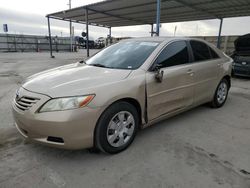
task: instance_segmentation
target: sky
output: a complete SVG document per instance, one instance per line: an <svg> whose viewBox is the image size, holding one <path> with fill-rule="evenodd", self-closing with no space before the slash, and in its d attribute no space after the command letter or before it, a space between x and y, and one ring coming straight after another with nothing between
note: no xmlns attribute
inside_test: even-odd
<svg viewBox="0 0 250 188"><path fill-rule="evenodd" d="M41 1L33 0L0 0L0 33L3 33L3 24L8 24L9 33L24 34L29 34L46 35L48 34L46 14L68 9L68 0L39 0ZM207 20L205 21L199 21L183 22L163 24L161 26L160 36L173 36L174 34L175 27L177 27L176 36L218 36L219 20ZM250 17L242 17L240 18L236 18L224 19L222 35L242 35L250 32ZM131 37L150 36L150 32L151 26L144 25L142 26L116 27L112 29L112 36L119 37ZM69 24L70 23L56 20L51 20L51 27L52 35L63 36L69 36ZM99 37L106 37L108 33L108 29L99 27L90 26L89 29L90 39L96 39ZM102 0L72 0L72 8L101 1ZM74 24L75 35L79 35L85 30L85 26L80 24Z"/></svg>

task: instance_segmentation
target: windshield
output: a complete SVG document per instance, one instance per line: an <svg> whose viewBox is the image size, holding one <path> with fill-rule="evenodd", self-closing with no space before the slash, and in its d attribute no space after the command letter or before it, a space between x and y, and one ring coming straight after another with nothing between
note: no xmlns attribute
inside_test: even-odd
<svg viewBox="0 0 250 188"><path fill-rule="evenodd" d="M154 42L153 42L131 41L127 42L121 42L113 45L101 51L86 61L86 64L94 66L110 68L125 69L136 69L141 66L144 62L155 49L158 45L160 43Z"/></svg>

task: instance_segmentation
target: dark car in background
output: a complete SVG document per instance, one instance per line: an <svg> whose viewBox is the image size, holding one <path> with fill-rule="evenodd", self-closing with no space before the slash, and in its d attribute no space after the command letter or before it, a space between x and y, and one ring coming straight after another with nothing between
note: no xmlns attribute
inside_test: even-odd
<svg viewBox="0 0 250 188"><path fill-rule="evenodd" d="M86 39L83 37L77 36L76 35L74 39L78 46L86 49L87 48L86 45ZM95 48L96 45L94 40L89 40L89 44L88 44L90 49L95 49L96 47Z"/></svg>
<svg viewBox="0 0 250 188"><path fill-rule="evenodd" d="M234 44L235 46L235 50L232 56L231 56L234 60L232 74L238 76L245 76L250 77L250 34L248 34L246 35L240 36L239 38L235 40Z"/></svg>

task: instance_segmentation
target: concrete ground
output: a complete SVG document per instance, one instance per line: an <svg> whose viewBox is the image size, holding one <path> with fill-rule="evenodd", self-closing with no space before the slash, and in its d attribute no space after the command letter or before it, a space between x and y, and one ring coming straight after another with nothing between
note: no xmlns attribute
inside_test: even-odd
<svg viewBox="0 0 250 188"><path fill-rule="evenodd" d="M139 132L133 144L125 151L117 155L95 154L91 153L87 150L71 151L57 149L26 142L21 138L14 127L11 111L11 102L17 88L25 77L43 70L74 62L85 56L84 52L76 53L57 53L55 59L50 59L48 53L0 53L0 188L17 187L21 188L32 187L108 187L119 187L123 188L139 187L150 188L154 187L175 188L183 187L188 188L199 188L203 187L220 188L250 188L250 79L237 78L232 80L232 87L226 105L219 109L212 109L206 106L201 106L152 126Z"/></svg>

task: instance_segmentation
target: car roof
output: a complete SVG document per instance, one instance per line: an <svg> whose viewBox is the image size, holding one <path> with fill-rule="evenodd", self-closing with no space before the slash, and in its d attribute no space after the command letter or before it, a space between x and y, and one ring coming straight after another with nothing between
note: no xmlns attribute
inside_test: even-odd
<svg viewBox="0 0 250 188"><path fill-rule="evenodd" d="M220 56L221 57L225 56L224 55L223 53L212 44L208 42L205 40L199 38L183 37L161 37L155 36L157 37L142 37L132 38L119 41L121 42L134 41L151 42L168 43L172 41L181 40L192 40L199 41L204 43L215 50Z"/></svg>
<svg viewBox="0 0 250 188"><path fill-rule="evenodd" d="M138 38L133 38L122 40L123 41L137 41L152 42L170 42L176 40L197 40L205 42L204 41L204 40L194 38L184 37L136 37Z"/></svg>

